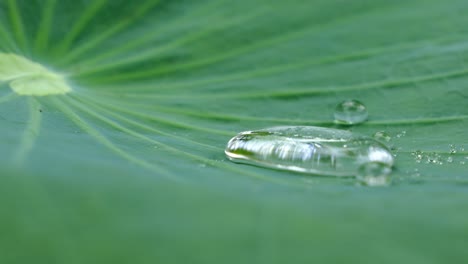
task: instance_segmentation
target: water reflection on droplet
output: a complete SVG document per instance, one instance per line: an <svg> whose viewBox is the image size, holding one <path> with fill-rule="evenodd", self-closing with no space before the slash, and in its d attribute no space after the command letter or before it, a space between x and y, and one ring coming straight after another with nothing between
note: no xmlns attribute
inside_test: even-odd
<svg viewBox="0 0 468 264"><path fill-rule="evenodd" d="M389 175L392 170L388 164L380 162L370 162L364 164L360 167L358 171L357 178L362 184L369 186L384 186L390 184L390 179Z"/></svg>
<svg viewBox="0 0 468 264"><path fill-rule="evenodd" d="M364 104L356 100L346 100L337 105L334 113L335 123L348 125L357 124L361 123L367 120L368 116L368 111Z"/></svg>

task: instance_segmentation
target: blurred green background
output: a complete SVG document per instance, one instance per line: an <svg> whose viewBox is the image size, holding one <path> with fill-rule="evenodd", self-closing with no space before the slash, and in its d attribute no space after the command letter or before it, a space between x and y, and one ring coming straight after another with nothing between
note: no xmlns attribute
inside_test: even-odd
<svg viewBox="0 0 468 264"><path fill-rule="evenodd" d="M443 1L315 1L133 0L1 0L0 5L0 55L16 54L64 76L73 91L65 95L21 96L11 90L11 80L2 76L19 66L3 59L0 65L0 263L426 263L462 263L468 259L468 139L466 129L468 125L468 2L455 0ZM389 143L396 157L391 187L371 188L357 185L354 179L306 175L230 163L222 152L228 140L241 131L280 125L312 125L336 127L332 122L335 105L345 99L358 99L368 107L369 119L366 123L346 129L369 136L383 130L393 138Z"/></svg>

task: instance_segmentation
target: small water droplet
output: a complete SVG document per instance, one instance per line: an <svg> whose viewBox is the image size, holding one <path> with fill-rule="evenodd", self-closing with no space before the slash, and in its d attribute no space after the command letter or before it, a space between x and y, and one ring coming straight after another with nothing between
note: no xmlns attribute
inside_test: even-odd
<svg viewBox="0 0 468 264"><path fill-rule="evenodd" d="M449 146L450 150L450 154L454 154L457 153L457 152L456 148L454 144L450 144Z"/></svg>
<svg viewBox="0 0 468 264"><path fill-rule="evenodd" d="M392 171L391 167L384 163L378 162L371 162L363 164L358 170L357 179L363 184L369 186L384 186L390 184L390 179L389 175Z"/></svg>
<svg viewBox="0 0 468 264"><path fill-rule="evenodd" d="M355 135L349 131L311 126L287 126L270 128L254 131L248 131L240 133L228 142L225 152L228 158L232 161L273 168L315 174L335 176L357 176L359 168L365 164L374 162L385 164L388 168L392 167L394 159L387 147L381 143L370 138Z"/></svg>
<svg viewBox="0 0 468 264"><path fill-rule="evenodd" d="M379 131L377 132L373 135L374 139L384 142L389 142L391 139L390 135L389 135L384 131Z"/></svg>
<svg viewBox="0 0 468 264"><path fill-rule="evenodd" d="M368 116L367 110L364 104L356 100L346 100L337 105L334 113L335 123L348 125L357 124L361 123L367 120Z"/></svg>
<svg viewBox="0 0 468 264"><path fill-rule="evenodd" d="M429 164L436 164L441 165L443 164L442 159L442 157L437 153L433 152L426 155L426 163Z"/></svg>
<svg viewBox="0 0 468 264"><path fill-rule="evenodd" d="M465 161L460 161L461 166L462 165L465 165Z"/></svg>
<svg viewBox="0 0 468 264"><path fill-rule="evenodd" d="M411 176L414 177L419 177L421 175L419 171L420 170L416 168Z"/></svg>
<svg viewBox="0 0 468 264"><path fill-rule="evenodd" d="M402 131L395 136L398 138L400 138L406 136L406 131Z"/></svg>
<svg viewBox="0 0 468 264"><path fill-rule="evenodd" d="M419 150L417 150L413 152L412 151L411 155L414 156L415 160L417 163L421 163L421 162L423 159L423 152Z"/></svg>
<svg viewBox="0 0 468 264"><path fill-rule="evenodd" d="M447 160L448 163L452 163L453 161L453 157L448 157Z"/></svg>

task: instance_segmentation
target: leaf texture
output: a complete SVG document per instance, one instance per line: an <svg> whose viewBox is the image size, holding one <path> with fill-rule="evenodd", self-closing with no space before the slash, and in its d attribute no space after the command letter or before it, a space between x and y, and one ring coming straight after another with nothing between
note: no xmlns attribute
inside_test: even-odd
<svg viewBox="0 0 468 264"><path fill-rule="evenodd" d="M4 212L0 222L1 263L181 263L337 263L434 263L461 262L468 257L467 246L468 126L468 6L465 1L321 1L246 1L124 0L40 1L6 0L0 2L0 196ZM333 127L333 110L344 99L355 99L364 103L369 111L369 120L363 124L344 128L368 136L382 130L391 136L390 146L396 158L391 187L369 188L356 185L354 179L306 175L231 163L224 157L224 147L230 138L241 131L280 125L307 125ZM40 73L38 77L17 77L28 72ZM50 93L58 87L67 92ZM44 93L27 92L38 88Z"/></svg>

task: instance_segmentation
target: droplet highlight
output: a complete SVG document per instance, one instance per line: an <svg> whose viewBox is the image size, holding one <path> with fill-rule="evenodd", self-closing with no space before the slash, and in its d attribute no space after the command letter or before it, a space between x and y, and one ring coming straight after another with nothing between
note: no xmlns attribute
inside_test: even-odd
<svg viewBox="0 0 468 264"><path fill-rule="evenodd" d="M371 138L356 135L348 131L343 130L309 126L283 126L239 133L229 141L225 150L226 155L231 161L278 169L321 175L336 176L355 176L362 175L362 166L369 163L378 163L391 171L394 159L387 147L383 144Z"/></svg>
<svg viewBox="0 0 468 264"><path fill-rule="evenodd" d="M369 162L364 164L360 167L358 171L357 178L363 185L372 186L387 186L390 182L390 178L389 176L392 170L388 164L380 162Z"/></svg>
<svg viewBox="0 0 468 264"><path fill-rule="evenodd" d="M454 154L457 153L457 150L454 144L450 144L449 146L450 150L450 154Z"/></svg>
<svg viewBox="0 0 468 264"><path fill-rule="evenodd" d="M340 124L350 125L362 123L366 121L368 117L368 113L367 109L364 104L356 100L346 100L337 105L334 113L335 123Z"/></svg>

